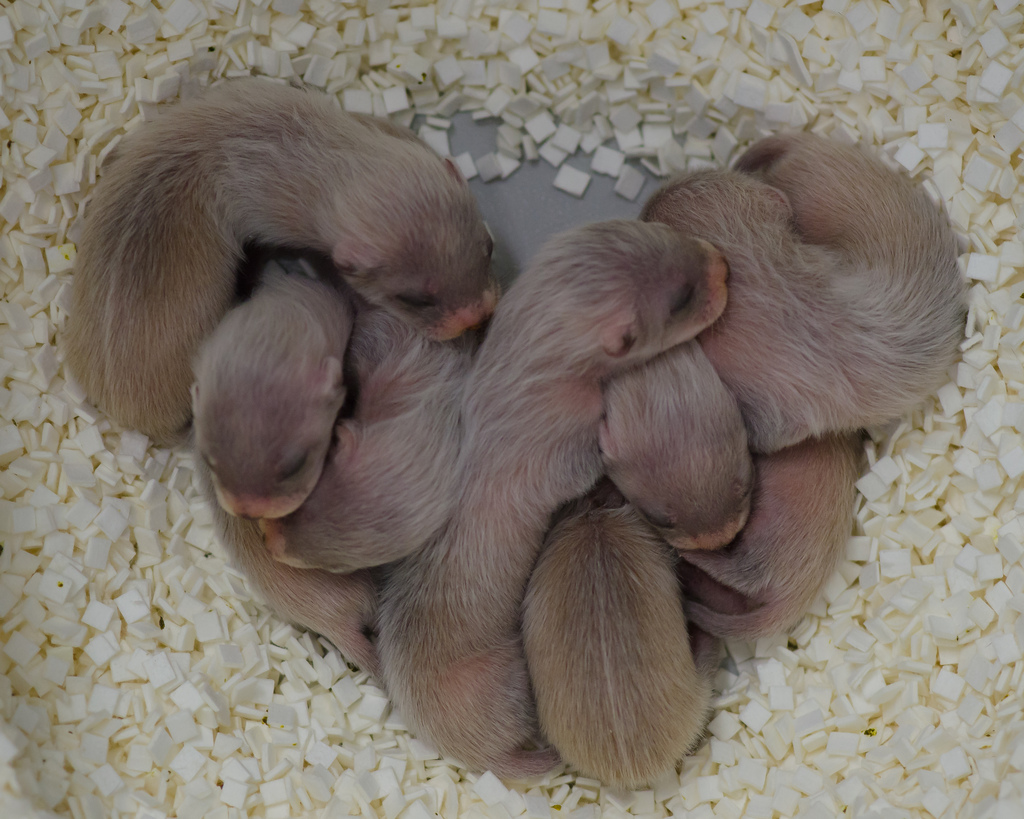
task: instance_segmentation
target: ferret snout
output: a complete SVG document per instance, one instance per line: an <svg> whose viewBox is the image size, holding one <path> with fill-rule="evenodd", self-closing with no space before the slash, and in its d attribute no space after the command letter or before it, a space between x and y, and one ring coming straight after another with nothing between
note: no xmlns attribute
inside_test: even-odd
<svg viewBox="0 0 1024 819"><path fill-rule="evenodd" d="M705 532L695 536L690 536L677 531L667 530L662 530L660 534L675 548L682 551L700 550L705 551L719 549L732 542L745 525L749 512L749 506L745 506L737 516L725 523L722 527L715 531Z"/></svg>
<svg viewBox="0 0 1024 819"><path fill-rule="evenodd" d="M215 485L215 492L219 503L223 509L233 516L246 519L267 519L283 517L296 510L301 504L308 493L275 497L267 497L255 495L240 495L232 493L219 485Z"/></svg>
<svg viewBox="0 0 1024 819"><path fill-rule="evenodd" d="M490 318L497 304L498 294L496 287L485 292L481 300L474 304L458 308L453 312L445 316L443 320L434 327L433 338L438 341L446 341L456 338L467 331L478 327Z"/></svg>

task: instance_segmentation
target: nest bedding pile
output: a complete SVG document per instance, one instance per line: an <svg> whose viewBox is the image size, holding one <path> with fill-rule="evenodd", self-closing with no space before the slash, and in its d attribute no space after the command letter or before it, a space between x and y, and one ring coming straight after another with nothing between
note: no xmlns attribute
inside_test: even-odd
<svg viewBox="0 0 1024 819"><path fill-rule="evenodd" d="M1017 1L783 0L524 1L443 0L435 5L315 0L15 1L0 8L0 231L0 646L0 817L197 817L380 816L392 819L469 816L530 819L686 815L693 819L856 816L1020 819L1024 797L1024 501L1017 501L1024 468L1024 254L1020 148L1024 141L1024 10ZM533 161L574 166L559 176L568 209L592 172L617 176L620 195L636 196L638 166L659 174L726 161L760 135L795 126L874 145L927 183L965 239L964 268L973 292L962 359L933 400L875 438L858 499L857 532L819 603L790 634L752 644L730 643L706 745L647 790L625 794L567 771L515 786L461 769L409 735L382 693L317 639L267 614L224 560L194 483L190 453L155 449L138 433L115 429L66 379L58 352L74 262L74 224L102 161L122 133L189 84L251 73L302 80L338 93L345 106L413 124L441 152L448 150L448 121L459 109L500 123L493 153L459 159L465 172L496 180Z"/></svg>

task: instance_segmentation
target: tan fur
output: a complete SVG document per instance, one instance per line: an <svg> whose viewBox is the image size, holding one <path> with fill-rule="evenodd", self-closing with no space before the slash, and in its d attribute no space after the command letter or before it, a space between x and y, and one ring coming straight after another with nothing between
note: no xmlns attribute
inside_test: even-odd
<svg viewBox="0 0 1024 819"><path fill-rule="evenodd" d="M334 425L346 393L342 378L342 366L354 318L351 300L333 286L298 273L286 273L280 264L268 262L252 298L231 310L202 345L195 365L196 384L193 391L195 445L200 456L212 470L218 501L231 514L257 518L279 517L296 509L312 491L323 468Z"/></svg>
<svg viewBox="0 0 1024 819"><path fill-rule="evenodd" d="M603 501L604 489L570 504L548 534L528 586L523 611L523 641L542 732L566 760L586 775L608 784L632 789L646 786L685 755L699 739L710 714L710 678L699 673L694 663L672 554L629 504Z"/></svg>
<svg viewBox="0 0 1024 819"><path fill-rule="evenodd" d="M837 566L852 530L856 482L864 460L861 434L831 434L803 442L770 455L755 458L756 479L751 514L743 531L727 548L712 552L695 551L679 553L690 566L680 565L688 616L701 628L716 636L750 639L777 634L795 623L815 600Z"/></svg>
<svg viewBox="0 0 1024 819"><path fill-rule="evenodd" d="M605 471L623 494L667 541L678 548L717 548L731 541L747 518L754 475L743 420L736 403L695 341L678 347L609 381L605 389L605 419L599 432Z"/></svg>
<svg viewBox="0 0 1024 819"><path fill-rule="evenodd" d="M531 755L520 749L534 736L535 720L518 628L526 582L553 511L563 503L586 492L602 472L596 436L602 408L601 380L691 337L718 316L724 303L724 269L714 251L661 226L619 220L587 226L559 235L542 248L499 305L466 386L462 409L464 432L459 467L461 496L452 518L429 545L397 565L384 586L379 644L386 687L405 720L436 747L471 767L513 777L543 773L558 758L548 750Z"/></svg>
<svg viewBox="0 0 1024 819"><path fill-rule="evenodd" d="M267 544L276 558L292 565L346 571L392 562L410 554L434 536L453 511L458 484L459 404L476 345L469 335L451 342L431 342L385 311L361 304L349 350L349 361L358 395L353 416L338 425L338 440L310 497L293 513L267 525Z"/></svg>
<svg viewBox="0 0 1024 819"><path fill-rule="evenodd" d="M331 641L345 657L375 676L379 676L379 662L376 650L367 637L376 625L377 590L373 577L366 571L349 574L333 574L325 571L296 569L273 560L265 549L259 523L229 515L215 503L212 483L208 469L200 460L196 466L204 494L214 507L215 526L232 565L242 572L265 602L281 616L322 635Z"/></svg>
<svg viewBox="0 0 1024 819"><path fill-rule="evenodd" d="M700 337L700 344L743 412L752 451L771 452L813 435L883 423L905 412L943 384L958 353L966 314L966 287L957 263L957 241L946 217L922 189L863 151L808 134L779 137L754 145L736 166L745 171L707 171L686 175L666 185L646 204L641 218L665 223L717 246L729 262L729 303L721 319Z"/></svg>
<svg viewBox="0 0 1024 819"><path fill-rule="evenodd" d="M256 79L236 79L177 104L128 133L108 159L88 206L76 262L72 309L63 343L69 368L93 401L119 422L163 442L179 439L188 419L192 361L199 344L214 328L236 298L236 268L246 241L304 248L331 256L344 280L369 301L388 309L428 335L448 338L491 313L498 289L488 271L491 242L469 190L457 169L412 135L372 118L348 116L331 96Z"/></svg>

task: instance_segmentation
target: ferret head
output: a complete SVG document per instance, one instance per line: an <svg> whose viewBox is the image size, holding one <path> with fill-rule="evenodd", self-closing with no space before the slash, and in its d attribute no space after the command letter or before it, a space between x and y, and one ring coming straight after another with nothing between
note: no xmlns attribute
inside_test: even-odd
<svg viewBox="0 0 1024 819"><path fill-rule="evenodd" d="M520 344L534 355L549 356L557 366L601 376L623 369L688 340L715 321L725 307L727 265L722 255L707 242L696 240L662 225L615 219L564 232L545 244L531 265L514 284L494 318L488 333L507 333L522 337Z"/></svg>
<svg viewBox="0 0 1024 819"><path fill-rule="evenodd" d="M463 175L450 159L426 162L422 158L405 169L406 178L399 195L384 184L364 197L366 210L355 219L359 227L336 243L331 254L343 277L362 297L409 322L431 340L448 340L484 323L493 313L501 290L490 270L493 242Z"/></svg>
<svg viewBox="0 0 1024 819"><path fill-rule="evenodd" d="M348 420L337 425L336 441L329 454L318 484L304 503L290 514L264 524L265 546L275 560L297 568L318 568L334 572L345 573L388 562L389 558L376 556L374 532L363 525L384 502L379 498L361 498L361 493L369 490L361 479L367 471L361 457L363 453L356 426Z"/></svg>
<svg viewBox="0 0 1024 819"><path fill-rule="evenodd" d="M193 390L195 449L210 469L219 504L230 514L248 518L276 518L294 511L310 493L319 478L331 439L333 425L345 397L341 361L334 356L298 358L287 365L261 360L220 356L222 366L203 366L201 355Z"/></svg>
<svg viewBox="0 0 1024 819"><path fill-rule="evenodd" d="M678 549L716 549L730 542L744 526L750 510L754 473L741 412L719 381L711 386L694 377L693 383L671 383L669 376L679 372L659 367L646 376L637 369L612 380L606 387L605 416L599 427L599 443L607 475L663 538ZM681 349L666 354L679 355Z"/></svg>
<svg viewBox="0 0 1024 819"><path fill-rule="evenodd" d="M320 480L307 500L290 515L265 523L265 541L268 551L277 560L299 568L319 568L341 573L382 565L403 558L421 546L446 521L456 498L457 473L448 460L455 448L441 430L431 428L428 420L402 415L403 424L365 424L347 419L337 425L335 443L328 455Z"/></svg>
<svg viewBox="0 0 1024 819"><path fill-rule="evenodd" d="M633 503L636 509L659 533L669 544L680 550L717 549L731 542L744 527L750 511L752 476L749 469L739 468L731 471L718 463L703 464L705 471L684 476L684 470L671 473L676 479L668 481L654 481L650 473L632 468L620 469L613 463L607 467L609 475L626 497L642 499ZM687 468L694 468L691 460Z"/></svg>

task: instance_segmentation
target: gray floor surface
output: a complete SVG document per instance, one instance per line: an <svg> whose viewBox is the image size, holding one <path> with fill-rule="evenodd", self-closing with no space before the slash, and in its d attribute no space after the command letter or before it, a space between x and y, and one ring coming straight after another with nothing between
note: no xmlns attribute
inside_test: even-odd
<svg viewBox="0 0 1024 819"><path fill-rule="evenodd" d="M637 164L648 178L636 200L632 202L614 193L614 178L590 172L591 156L580 151L565 162L592 175L583 198L577 198L552 186L557 170L542 159L532 162L525 161L510 177L485 183L477 177L470 181L470 187L495 238L494 271L505 286L528 264L534 253L547 238L560 231L584 223L613 218L636 218L643 203L660 184ZM496 121L477 123L467 113L453 117L453 127L449 134L451 154L456 155L468 150L474 159L495 150Z"/></svg>

